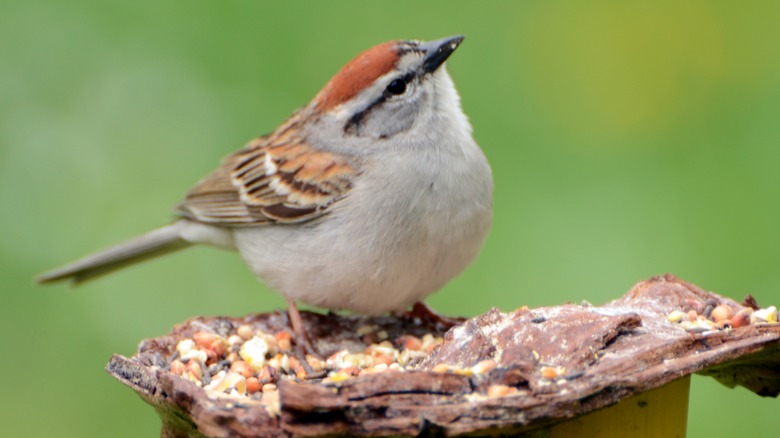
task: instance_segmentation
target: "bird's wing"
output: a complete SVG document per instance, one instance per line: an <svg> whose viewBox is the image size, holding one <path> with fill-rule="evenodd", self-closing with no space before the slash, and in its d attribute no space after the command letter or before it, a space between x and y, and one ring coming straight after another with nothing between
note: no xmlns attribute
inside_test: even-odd
<svg viewBox="0 0 780 438"><path fill-rule="evenodd" d="M177 208L177 212L184 217L204 223L226 226L259 225L271 222L290 223L303 222L322 216L329 207L347 195L358 172L346 159L333 153L317 150L295 135L291 125L287 123L272 134L252 141L244 149L227 157L217 170L199 182L186 196L184 200Z"/></svg>

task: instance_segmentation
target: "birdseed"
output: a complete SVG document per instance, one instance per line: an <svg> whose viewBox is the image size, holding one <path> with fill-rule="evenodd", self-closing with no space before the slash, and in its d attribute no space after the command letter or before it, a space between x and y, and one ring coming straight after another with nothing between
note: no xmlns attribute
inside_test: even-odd
<svg viewBox="0 0 780 438"><path fill-rule="evenodd" d="M426 356L444 341L442 337L427 333L422 337L406 334L391 339L386 331L372 325L360 327L356 332L363 340L368 336L374 341L363 350L356 352L341 350L323 359L310 355L305 355L305 364L294 353L292 335L288 332L266 333L245 324L227 332L211 332L206 325L189 337L179 341L170 360L169 371L202 387L211 398L228 397L247 398L264 404L271 403L277 406L268 406L269 412L278 410L278 382L282 380L305 381L318 381L324 383L336 383L364 374L390 372L403 372L413 363ZM442 371L468 375L485 373L495 367L495 361L484 361L469 369L447 369Z"/></svg>

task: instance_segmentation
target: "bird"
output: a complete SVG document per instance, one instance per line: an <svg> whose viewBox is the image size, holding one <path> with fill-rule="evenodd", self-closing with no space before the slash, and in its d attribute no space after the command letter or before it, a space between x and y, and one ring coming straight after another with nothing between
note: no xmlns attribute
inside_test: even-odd
<svg viewBox="0 0 780 438"><path fill-rule="evenodd" d="M337 72L308 104L299 109L270 134L252 140L241 149L223 159L219 167L196 184L176 208L172 223L38 276L36 281L43 284L67 280L76 285L135 263L200 244L238 251L253 275L286 298L290 324L297 339L308 338L296 303L369 315L403 311L438 290L477 259L491 227L493 182L490 164L475 139L445 62L464 40L462 35L428 41L398 40L382 43L362 52Z"/></svg>

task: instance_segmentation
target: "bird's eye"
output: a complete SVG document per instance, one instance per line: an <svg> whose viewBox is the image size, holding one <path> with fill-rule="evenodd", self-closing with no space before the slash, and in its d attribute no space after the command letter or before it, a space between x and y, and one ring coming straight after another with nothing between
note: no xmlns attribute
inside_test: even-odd
<svg viewBox="0 0 780 438"><path fill-rule="evenodd" d="M403 94L406 90L407 85L405 80L400 79L395 79L386 87L386 91L390 94L395 95L399 95Z"/></svg>

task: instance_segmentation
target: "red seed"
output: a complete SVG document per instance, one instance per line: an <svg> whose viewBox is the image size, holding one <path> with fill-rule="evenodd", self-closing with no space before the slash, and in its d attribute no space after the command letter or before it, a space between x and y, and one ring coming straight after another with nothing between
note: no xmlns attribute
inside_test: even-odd
<svg viewBox="0 0 780 438"><path fill-rule="evenodd" d="M401 338L403 348L406 349L417 351L422 348L422 342L417 336L408 335Z"/></svg>
<svg viewBox="0 0 780 438"><path fill-rule="evenodd" d="M541 375L546 379L552 380L553 379L557 378L559 374L557 369L553 367L546 366L541 368Z"/></svg>
<svg viewBox="0 0 780 438"><path fill-rule="evenodd" d="M306 377L307 373L305 369L301 363L297 358L292 356L288 356L290 370L291 369L300 380Z"/></svg>
<svg viewBox="0 0 780 438"><path fill-rule="evenodd" d="M253 373L250 365L246 361L240 360L233 363L230 368L230 371L237 373L247 378L251 377Z"/></svg>
<svg viewBox="0 0 780 438"><path fill-rule="evenodd" d="M211 342L211 343L207 348L212 351L218 356L222 356L227 350L227 343L222 339L218 338Z"/></svg>
<svg viewBox="0 0 780 438"><path fill-rule="evenodd" d="M361 370L358 368L354 366L347 366L349 367L342 368L341 371L352 376L357 376L359 375Z"/></svg>
<svg viewBox="0 0 780 438"><path fill-rule="evenodd" d="M286 339L288 340L292 338L292 336L289 332L285 331L280 331L282 332L277 332L274 336L277 341L277 342L281 340Z"/></svg>
<svg viewBox="0 0 780 438"><path fill-rule="evenodd" d="M279 350L284 351L291 351L292 346L291 342L292 336L289 332L283 331L275 334L274 336L277 342Z"/></svg>
<svg viewBox="0 0 780 438"><path fill-rule="evenodd" d="M178 360L174 360L171 364L171 372L175 374L180 376L184 373L186 369L184 364L180 361L177 359Z"/></svg>
<svg viewBox="0 0 780 438"><path fill-rule="evenodd" d="M716 322L719 322L730 319L734 314L733 310L729 306L723 305L718 305L712 310L711 315L711 319Z"/></svg>
<svg viewBox="0 0 780 438"><path fill-rule="evenodd" d="M200 331L191 336L197 346L202 349L206 349L210 347L210 345L218 338L215 334L204 331Z"/></svg>
<svg viewBox="0 0 780 438"><path fill-rule="evenodd" d="M217 362L219 358L217 354L213 351L209 349L204 349L206 350L202 350L206 353L207 358L206 363L207 365L211 365Z"/></svg>
<svg viewBox="0 0 780 438"><path fill-rule="evenodd" d="M745 308L736 313L730 320L731 326L734 328L742 327L745 326L750 325L750 314L752 313L752 309L748 308Z"/></svg>
<svg viewBox="0 0 780 438"><path fill-rule="evenodd" d="M374 364L384 364L389 365L395 362L393 358L385 354L380 353L373 356L373 360Z"/></svg>
<svg viewBox="0 0 780 438"><path fill-rule="evenodd" d="M262 389L262 385L258 379L254 377L249 377L246 379L246 383L247 393L252 394L261 390Z"/></svg>
<svg viewBox="0 0 780 438"><path fill-rule="evenodd" d="M512 394L517 392L516 388L505 385L499 384L490 385L487 392L488 397L501 397Z"/></svg>
<svg viewBox="0 0 780 438"><path fill-rule="evenodd" d="M203 375L203 370L199 362L195 360L190 360L185 366L188 372L198 380L202 379Z"/></svg>
<svg viewBox="0 0 780 438"><path fill-rule="evenodd" d="M273 383L277 381L279 377L279 371L275 368L268 365L262 368L258 375L258 379L262 384Z"/></svg>

